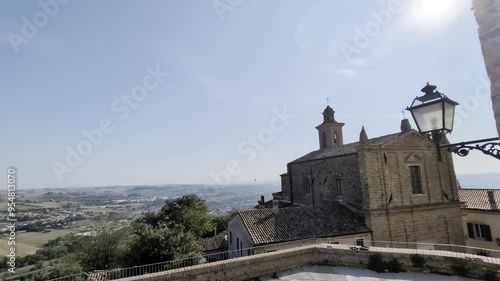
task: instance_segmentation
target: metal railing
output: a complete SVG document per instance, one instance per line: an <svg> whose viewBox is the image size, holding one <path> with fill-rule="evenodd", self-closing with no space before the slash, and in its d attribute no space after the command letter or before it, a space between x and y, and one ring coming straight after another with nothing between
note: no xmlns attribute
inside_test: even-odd
<svg viewBox="0 0 500 281"><path fill-rule="evenodd" d="M124 268L98 271L86 273L81 273L49 280L51 281L94 281L115 280L125 278L174 270L192 266L200 265L242 257L256 255L307 246L319 246L329 248L333 248L357 250L370 250L382 252L389 252L405 254L420 254L470 259L484 262L500 264L500 251L496 250L448 244L421 243L399 242L390 242L349 239L341 239L328 238L324 239L309 239L249 248L233 250L195 257ZM199 266L197 274L214 272L222 269L223 265L218 266L206 267ZM189 271L180 271L172 272L172 278L189 277ZM34 280L35 274L25 275L21 278L26 281ZM20 276L7 277L6 280L21 280Z"/></svg>

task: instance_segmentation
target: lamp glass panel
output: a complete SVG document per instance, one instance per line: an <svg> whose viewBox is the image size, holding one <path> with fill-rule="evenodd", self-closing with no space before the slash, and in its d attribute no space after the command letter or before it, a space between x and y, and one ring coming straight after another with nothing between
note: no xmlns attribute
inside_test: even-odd
<svg viewBox="0 0 500 281"><path fill-rule="evenodd" d="M415 108L411 109L416 122L419 128L422 133L431 131L435 130L439 130L443 128L443 122L442 107L441 103L436 103L434 104L427 105L419 108Z"/></svg>
<svg viewBox="0 0 500 281"><path fill-rule="evenodd" d="M456 105L446 102L444 103L445 113L444 128L452 132L454 120L455 106Z"/></svg>

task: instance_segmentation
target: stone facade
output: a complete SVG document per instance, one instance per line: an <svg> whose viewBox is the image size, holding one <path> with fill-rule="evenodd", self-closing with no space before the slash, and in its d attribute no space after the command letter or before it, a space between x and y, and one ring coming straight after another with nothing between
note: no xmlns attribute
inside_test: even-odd
<svg viewBox="0 0 500 281"><path fill-rule="evenodd" d="M456 178L450 153L442 152L443 157L442 162L437 160L437 154L435 145L415 131L410 131L381 146L360 146L358 150L359 162L359 173L362 174L363 210L366 215L367 225L371 227L374 232L374 239L384 241L426 242L454 244L464 244L463 233L458 226L461 222L459 201L457 191ZM420 178L421 192L413 191L410 169L418 167Z"/></svg>
<svg viewBox="0 0 500 281"><path fill-rule="evenodd" d="M479 27L478 32L486 68L491 84L491 95L493 108L499 136L500 136L500 52L498 51L500 48L500 1L494 0L473 0L474 14Z"/></svg>
<svg viewBox="0 0 500 281"><path fill-rule="evenodd" d="M314 206L327 206L336 201L364 216L366 225L373 230L373 239L380 241L425 242L455 244L464 245L464 236L461 224L460 205L454 169L451 155L445 150L441 150L442 160L438 161L438 154L434 143L409 127L408 120L404 119L401 126L401 132L376 138L369 139L363 127L359 142L334 146L325 146L287 164L287 174L282 175L282 198L296 204ZM336 130L342 130L340 125Z"/></svg>
<svg viewBox="0 0 500 281"><path fill-rule="evenodd" d="M360 209L362 208L362 201L359 169L358 168L358 158L356 154L349 154L334 158L300 162L289 164L288 171L288 182L291 182L291 189L290 193L294 203L315 206L325 206L334 200L343 201Z"/></svg>

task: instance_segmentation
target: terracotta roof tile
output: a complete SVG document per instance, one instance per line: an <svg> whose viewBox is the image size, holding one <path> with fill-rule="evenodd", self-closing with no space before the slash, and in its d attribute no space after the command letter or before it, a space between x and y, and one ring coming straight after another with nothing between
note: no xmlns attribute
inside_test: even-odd
<svg viewBox="0 0 500 281"><path fill-rule="evenodd" d="M264 209L240 211L239 214L249 233L255 245L291 241L312 238L332 237L353 234L371 232L371 230L365 225L362 217L356 214L340 204L333 201L331 208L309 207L289 208L281 209L275 214L272 209Z"/></svg>
<svg viewBox="0 0 500 281"><path fill-rule="evenodd" d="M490 210L499 211L500 203L500 190L490 189L459 189L459 193L458 191L460 201L463 202L463 208L469 209L486 210ZM489 191L493 192L493 197L496 204L492 204L489 199L488 192Z"/></svg>
<svg viewBox="0 0 500 281"><path fill-rule="evenodd" d="M227 230L225 230L215 236L201 239L197 242L200 247L201 250L205 252L214 250L223 249L226 247L226 242L225 238L227 235Z"/></svg>

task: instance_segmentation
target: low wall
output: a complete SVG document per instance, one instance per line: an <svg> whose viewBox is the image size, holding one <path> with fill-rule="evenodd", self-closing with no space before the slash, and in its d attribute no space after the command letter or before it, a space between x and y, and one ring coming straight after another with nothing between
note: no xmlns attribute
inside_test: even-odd
<svg viewBox="0 0 500 281"><path fill-rule="evenodd" d="M123 281L141 280L150 281L183 281L194 280L213 281L246 280L308 265L325 265L359 267L366 268L371 254L380 253L386 261L395 258L401 263L403 271L423 271L449 275L453 274L452 265L456 265L458 260L462 260L470 269L466 276L474 278L482 278L488 270L500 270L500 260L496 259L486 262L471 259L479 257L466 254L428 250L406 250L379 248L373 247L368 250L352 250L346 245L324 245L307 246L250 256L189 267L158 273L121 279ZM417 254L425 258L425 269L419 269L414 267L410 259L411 254Z"/></svg>

